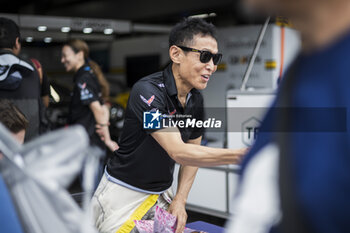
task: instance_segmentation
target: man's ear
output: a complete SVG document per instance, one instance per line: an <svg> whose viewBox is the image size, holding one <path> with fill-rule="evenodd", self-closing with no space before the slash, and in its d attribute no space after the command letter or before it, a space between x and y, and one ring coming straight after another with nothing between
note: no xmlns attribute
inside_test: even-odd
<svg viewBox="0 0 350 233"><path fill-rule="evenodd" d="M183 53L182 53L180 48L174 45L172 45L169 49L169 53L170 59L171 59L173 63L178 64L180 63L183 57Z"/></svg>
<svg viewBox="0 0 350 233"><path fill-rule="evenodd" d="M19 37L17 37L15 43L14 47L13 48L13 53L18 56L20 52L21 48L21 45Z"/></svg>

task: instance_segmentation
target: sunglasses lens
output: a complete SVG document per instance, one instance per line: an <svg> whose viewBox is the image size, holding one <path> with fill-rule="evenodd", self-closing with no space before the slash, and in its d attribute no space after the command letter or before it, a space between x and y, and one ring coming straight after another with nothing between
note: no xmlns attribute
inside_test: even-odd
<svg viewBox="0 0 350 233"><path fill-rule="evenodd" d="M214 65L216 65L220 63L222 56L222 54L217 54L213 55L213 61Z"/></svg>
<svg viewBox="0 0 350 233"><path fill-rule="evenodd" d="M212 57L212 54L210 52L206 51L202 51L200 56L200 60L202 63L206 63L209 62Z"/></svg>
<svg viewBox="0 0 350 233"><path fill-rule="evenodd" d="M220 63L222 56L222 54L212 54L211 52L207 51L202 51L200 56L200 60L202 63L206 63L210 61L212 57L213 59L213 61L214 65L218 65L216 64Z"/></svg>

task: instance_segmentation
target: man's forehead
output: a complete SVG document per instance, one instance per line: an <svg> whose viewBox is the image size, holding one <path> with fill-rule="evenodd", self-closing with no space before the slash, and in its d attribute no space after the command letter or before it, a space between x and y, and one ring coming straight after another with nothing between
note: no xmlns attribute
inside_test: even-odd
<svg viewBox="0 0 350 233"><path fill-rule="evenodd" d="M209 35L194 35L191 41L189 41L189 45L195 45L201 43L206 43L217 44L217 43L216 39Z"/></svg>
<svg viewBox="0 0 350 233"><path fill-rule="evenodd" d="M194 37L191 44L188 45L198 48L196 49L200 49L205 48L212 50L217 50L218 46L216 39L208 35L204 36L201 36L199 35Z"/></svg>

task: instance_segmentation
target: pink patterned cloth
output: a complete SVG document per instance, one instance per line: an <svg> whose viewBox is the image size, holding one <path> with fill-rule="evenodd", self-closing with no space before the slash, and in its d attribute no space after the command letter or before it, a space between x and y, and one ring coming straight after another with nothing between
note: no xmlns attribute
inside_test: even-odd
<svg viewBox="0 0 350 233"><path fill-rule="evenodd" d="M176 217L172 215L166 211L161 208L157 206L156 208L154 220L134 220L136 227L139 232L140 233L173 233L175 232L176 224ZM189 228L185 228L183 233L188 233L201 232Z"/></svg>
<svg viewBox="0 0 350 233"><path fill-rule="evenodd" d="M140 233L153 233L154 223L154 221L152 220L134 220L136 227L139 232Z"/></svg>

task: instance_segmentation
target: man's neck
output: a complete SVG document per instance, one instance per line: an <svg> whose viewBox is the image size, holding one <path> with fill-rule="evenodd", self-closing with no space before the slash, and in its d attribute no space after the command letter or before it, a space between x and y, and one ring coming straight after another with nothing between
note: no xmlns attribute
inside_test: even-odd
<svg viewBox="0 0 350 233"><path fill-rule="evenodd" d="M173 74L175 81L178 95L177 93L177 95L179 100L182 104L183 105L185 104L188 93L190 92L193 87L192 87L186 82L182 79L178 71L176 64L173 64L172 67Z"/></svg>
<svg viewBox="0 0 350 233"><path fill-rule="evenodd" d="M350 30L350 2L346 3L342 0L342 4L328 4L331 6L318 6L312 11L306 16L302 18L298 18L296 21L296 25L297 29L301 32L303 42L302 43L303 51L307 53L318 49L326 46L332 43L345 34Z"/></svg>

